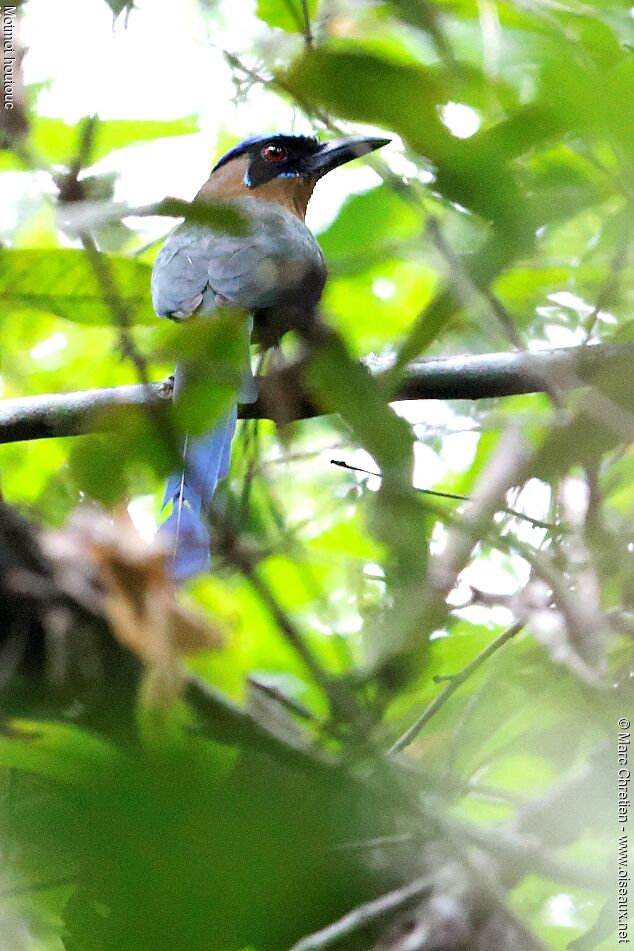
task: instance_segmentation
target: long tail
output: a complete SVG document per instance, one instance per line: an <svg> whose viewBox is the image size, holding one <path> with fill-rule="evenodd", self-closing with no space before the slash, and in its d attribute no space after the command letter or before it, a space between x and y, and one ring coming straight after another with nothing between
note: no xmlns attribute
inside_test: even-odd
<svg viewBox="0 0 634 951"><path fill-rule="evenodd" d="M183 471L170 475L163 500L163 508L172 503L172 513L160 527L159 532L170 535L174 545L172 565L172 576L177 581L182 581L210 567L210 537L206 522L206 511L213 497L218 482L227 475L229 469L231 444L236 427L237 409L236 403L223 420L216 425L209 433L196 438L186 437L183 452Z"/></svg>
<svg viewBox="0 0 634 951"><path fill-rule="evenodd" d="M246 366L237 399L223 419L208 433L198 437L185 436L183 450L183 468L169 477L166 488L162 508L172 505L172 512L159 529L160 533L169 535L173 544L172 576L177 583L208 569L211 563L210 552L211 541L207 525L207 513L218 483L229 471L232 440L236 430L238 403L250 403L257 399L257 391L248 354L252 327L252 317L245 326ZM177 365L174 377L174 399L179 399L186 387L187 370L183 365Z"/></svg>

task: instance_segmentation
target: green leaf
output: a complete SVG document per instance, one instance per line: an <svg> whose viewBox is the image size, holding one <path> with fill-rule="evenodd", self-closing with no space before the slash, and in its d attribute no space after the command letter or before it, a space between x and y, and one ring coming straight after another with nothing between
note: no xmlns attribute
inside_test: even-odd
<svg viewBox="0 0 634 951"><path fill-rule="evenodd" d="M358 357L393 349L397 341L404 338L410 330L413 318L430 299L437 285L437 276L433 269L414 261L400 262L388 258L356 275L331 278L324 296L324 305L327 310L331 324L342 332L351 351Z"/></svg>
<svg viewBox="0 0 634 951"><path fill-rule="evenodd" d="M403 367L426 351L429 346L443 331L449 322L454 317L465 307L466 301L457 286L450 286L439 291L429 304L416 319L408 336L400 348L393 373L395 378ZM505 265L511 261L518 248L513 246L511 239L493 237L476 254L464 259L464 270L470 281L478 288L484 289L503 269Z"/></svg>
<svg viewBox="0 0 634 951"><path fill-rule="evenodd" d="M104 299L103 291L83 251L68 249L40 249L12 250L2 249L0 253L0 299L3 309L27 309L45 311L75 322L87 324L113 324L112 310ZM151 323L156 319L150 298L150 269L147 264L122 258L107 257L117 289L132 323Z"/></svg>
<svg viewBox="0 0 634 951"><path fill-rule="evenodd" d="M226 202L200 199L189 202L177 198L167 197L152 208L151 213L171 217L184 217L189 224L196 224L236 235L246 234L247 226L244 216L237 210Z"/></svg>
<svg viewBox="0 0 634 951"><path fill-rule="evenodd" d="M249 355L249 327L243 313L224 308L211 319L203 317L191 320L174 335L172 354L184 369L185 383L175 406L176 419L182 430L196 434L206 432L233 404L248 367Z"/></svg>
<svg viewBox="0 0 634 951"><path fill-rule="evenodd" d="M439 107L478 85L478 73L466 72L466 79L457 78L446 70L405 64L364 51L345 48L338 50L309 52L297 61L283 79L284 84L303 101L331 110L349 119L371 123L398 132L405 142L437 166L436 188L449 200L472 210L487 220L497 220L510 229L517 228L522 221L522 198L513 177L505 164L505 158L489 145L487 138L475 136L467 142L455 138L440 120Z"/></svg>
<svg viewBox="0 0 634 951"><path fill-rule="evenodd" d="M390 4L404 22L419 28L429 34L433 41L438 52L445 60L450 61L452 56L451 50L442 29L437 5L429 0L390 0Z"/></svg>
<svg viewBox="0 0 634 951"><path fill-rule="evenodd" d="M123 758L110 744L85 730L77 727L54 723L14 719L5 724L0 735L0 767L17 769L74 784L94 782L95 770L116 765Z"/></svg>
<svg viewBox="0 0 634 951"><path fill-rule="evenodd" d="M152 141L161 138L192 134L199 130L197 118L193 115L172 120L100 120L96 123L93 146L89 159L91 164L99 161L113 151L143 142ZM71 164L78 151L81 137L78 125L68 125L63 119L41 116L35 121L31 137L31 145L36 155L41 154L50 164Z"/></svg>
<svg viewBox="0 0 634 951"><path fill-rule="evenodd" d="M634 66L631 53L615 67L609 75L606 83L605 94L602 101L607 121L613 134L628 157L631 165L634 151L633 139L634 133L634 109L632 101L634 94Z"/></svg>
<svg viewBox="0 0 634 951"><path fill-rule="evenodd" d="M108 420L108 433L86 436L74 442L68 461L75 483L82 493L110 508L130 495L147 493L154 488L156 477L164 477L179 461L177 439L171 441L161 419L156 421L143 412L113 407L98 414Z"/></svg>
<svg viewBox="0 0 634 951"><path fill-rule="evenodd" d="M338 258L359 257L358 239L362 234L364 255L385 243L413 236L422 226L419 214L407 204L386 185L382 185L367 192L349 197L344 203L333 223L319 235L319 242L328 261L332 261Z"/></svg>
<svg viewBox="0 0 634 951"><path fill-rule="evenodd" d="M434 160L444 157L452 149L452 137L439 119L436 107L448 98L447 78L439 71L391 61L364 51L343 49L330 51L320 50L304 55L292 67L283 81L302 99L333 110L350 119L369 122L397 131L418 151Z"/></svg>
<svg viewBox="0 0 634 951"><path fill-rule="evenodd" d="M308 371L308 383L317 398L321 408L328 413L337 412L352 428L359 441L377 461L384 475L404 485L411 481L413 436L407 423L395 414L386 402L379 383L366 368L351 359L341 340L332 336L325 347L319 350L312 356Z"/></svg>
<svg viewBox="0 0 634 951"><path fill-rule="evenodd" d="M381 488L373 500L370 517L372 532L381 543L387 546L390 557L390 580L402 596L396 599L391 619L395 641L404 641L397 630L400 624L407 629L412 621L404 605L412 604L411 591L420 583L426 560L427 513L412 485L413 451L413 434L409 426L388 404L380 381L372 377L367 369L350 358L342 341L333 334L311 357L307 374L308 384L324 412L336 412L350 426L357 441L376 459L382 474Z"/></svg>
<svg viewBox="0 0 634 951"><path fill-rule="evenodd" d="M304 18L302 0L258 0L256 11L259 18L270 26L280 28L288 32L304 32ZM309 16L312 22L317 9L318 0L308 0L307 4Z"/></svg>

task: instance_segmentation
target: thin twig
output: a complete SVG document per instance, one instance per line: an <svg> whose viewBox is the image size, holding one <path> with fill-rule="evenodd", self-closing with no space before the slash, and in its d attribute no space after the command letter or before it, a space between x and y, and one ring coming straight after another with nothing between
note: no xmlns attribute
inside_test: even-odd
<svg viewBox="0 0 634 951"><path fill-rule="evenodd" d="M275 622L277 627L285 639L301 659L329 702L332 714L338 719L352 723L358 712L358 704L354 694L347 684L327 673L293 622L261 575L249 554L230 542L224 549L223 553L228 563L241 572ZM225 525L221 527L226 538L231 539L232 534L229 526ZM212 510L211 519L214 528L218 529L217 521Z"/></svg>
<svg viewBox="0 0 634 951"><path fill-rule="evenodd" d="M211 684L187 670L184 675L186 686L185 696L200 718L203 732L224 743L257 750L260 754L265 752L278 760L314 772L315 768L323 767L329 770L338 768L335 760L321 748L303 743L287 734L282 737L275 732L269 722L265 722L218 691Z"/></svg>
<svg viewBox="0 0 634 951"><path fill-rule="evenodd" d="M385 894L374 900L359 906L325 928L303 938L292 947L289 951L318 951L331 946L351 934L390 914L422 896L433 888L434 880L432 876L426 876L415 880L408 885Z"/></svg>
<svg viewBox="0 0 634 951"><path fill-rule="evenodd" d="M544 529L550 531L559 530L559 526L537 519L519 511L509 507L503 507L497 510L499 513L506 514L529 523L534 527ZM471 496L437 490L424 489L415 487L417 492L424 495L458 501L464 501L468 502L472 501ZM349 471L357 472L378 478L381 478L381 474L360 467L352 466L341 460L331 459L331 464Z"/></svg>
<svg viewBox="0 0 634 951"><path fill-rule="evenodd" d="M525 626L523 621L518 621L513 624L496 638L467 665L460 671L449 678L446 686L443 690L429 705L422 714L398 740L388 750L388 754L395 754L407 747L422 730L429 721L460 687L494 654L505 644L517 635Z"/></svg>
<svg viewBox="0 0 634 951"><path fill-rule="evenodd" d="M631 217L632 207L628 204L623 215L621 226L621 231L614 256L611 262L609 273L599 290L593 310L583 322L583 326L585 333L584 340L587 344L591 339L600 313L617 294L623 270L625 266L632 239Z"/></svg>
<svg viewBox="0 0 634 951"><path fill-rule="evenodd" d="M339 134L327 113L299 98L295 92L289 89L280 76L273 76L267 77L263 76L243 63L238 56L227 50L223 50L223 54L226 60L231 67L238 70L255 84L261 85L265 88L276 89L291 97L309 118L318 120L326 128Z"/></svg>
<svg viewBox="0 0 634 951"><path fill-rule="evenodd" d="M150 384L145 361L137 349L131 335L131 328L132 324L128 310L118 290L112 274L109 262L98 249L92 237L84 232L79 236L88 261L100 286L106 302L115 319L115 324L119 332L120 340L123 353L132 362L138 378L143 386L149 386Z"/></svg>
<svg viewBox="0 0 634 951"><path fill-rule="evenodd" d="M252 673L247 679L250 688L255 692L273 701L277 705L285 709L295 716L307 722L317 722L317 718L313 712L294 698L285 693L277 686L261 680Z"/></svg>
<svg viewBox="0 0 634 951"><path fill-rule="evenodd" d="M472 551L478 542L487 532L495 514L510 488L525 482L534 452L518 430L513 427L505 433L489 460L473 490L472 497L461 516L451 527L443 551L429 559L426 581L416 595L416 608L412 607L401 626L392 632L392 650L378 659L379 670L375 674L390 692L403 683L417 677L425 668L432 632L444 623L447 611L447 600L459 577L469 563Z"/></svg>
<svg viewBox="0 0 634 951"><path fill-rule="evenodd" d="M308 0L302 0L302 6L305 44L306 50L312 50L314 46L314 37L312 31L310 17L310 12L308 6Z"/></svg>
<svg viewBox="0 0 634 951"><path fill-rule="evenodd" d="M372 838L343 842L332 846L332 851L364 851L378 849L382 849L388 847L398 847L412 842L415 838L414 832L407 832L393 835L376 836Z"/></svg>
<svg viewBox="0 0 634 951"><path fill-rule="evenodd" d="M107 258L100 252L91 236L83 232L80 237L87 259L101 288L104 298L114 318L118 330L123 353L133 364L142 389L144 398L142 404L157 436L163 443L168 455L177 463L179 458L179 440L170 423L169 418L162 410L156 398L156 392L149 380L146 362L136 347L131 332L131 320L125 303L120 295Z"/></svg>

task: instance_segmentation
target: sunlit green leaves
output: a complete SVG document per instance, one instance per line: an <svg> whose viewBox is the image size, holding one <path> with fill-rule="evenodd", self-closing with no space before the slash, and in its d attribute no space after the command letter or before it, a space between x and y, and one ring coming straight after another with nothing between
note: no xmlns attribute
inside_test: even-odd
<svg viewBox="0 0 634 951"><path fill-rule="evenodd" d="M350 359L341 341L331 335L312 356L308 370L308 379L320 407L327 412L336 412L350 428L354 437L378 461L383 481L370 510L370 530L387 549L389 573L388 582L395 595L395 601L389 620L395 644L405 642L412 623L411 609L413 593L421 583L423 570L427 560L426 541L429 526L425 510L412 487L413 461L412 435L407 424L386 405L385 395L379 382L371 377L368 371Z"/></svg>
<svg viewBox="0 0 634 951"><path fill-rule="evenodd" d="M334 110L348 118L372 123L398 132L422 154L435 161L443 157L452 149L451 137L439 118L435 107L448 97L447 77L435 70L401 64L358 50L344 49L340 51L320 51L305 56L293 66L286 79L291 89L303 98ZM390 96L385 95L385 89L390 89Z"/></svg>
<svg viewBox="0 0 634 951"><path fill-rule="evenodd" d="M380 352L387 347L393 346L399 339L407 334L415 317L429 302L436 287L437 275L434 270L413 262L399 262L394 259L380 259L377 254L377 262L374 268L367 267L361 275L349 274L345 263L337 268L336 274L343 270L339 277L333 277L326 289L324 301L330 312L333 325L343 332L353 353L363 357L369 352Z"/></svg>
<svg viewBox="0 0 634 951"><path fill-rule="evenodd" d="M170 357L180 362L179 391L175 406L176 417L182 430L197 434L207 431L231 406L247 375L249 352L250 330L247 319L241 313L225 310L211 317L190 320L172 333L168 348Z"/></svg>
<svg viewBox="0 0 634 951"><path fill-rule="evenodd" d="M6 724L0 737L0 769L15 769L71 784L91 783L97 771L116 767L122 760L113 746L98 737L78 728L61 724L20 720L13 720Z"/></svg>
<svg viewBox="0 0 634 951"><path fill-rule="evenodd" d="M105 416L112 431L102 435L91 435L74 442L69 455L69 466L74 481L92 499L100 502L111 508L132 494L146 494L157 478L165 477L176 464L179 458L178 442L175 435L172 439L165 429L165 421L162 414L155 420L151 414L121 412L114 408L99 414Z"/></svg>
<svg viewBox="0 0 634 951"><path fill-rule="evenodd" d="M85 157L91 164L101 160L114 151L160 138L192 134L199 130L196 116L187 116L171 120L155 120L117 119L95 121L90 153ZM28 140L32 153L32 160L36 163L70 166L81 151L81 126L69 123L60 118L34 114L32 118ZM21 170L25 168L24 158L9 151L0 151L0 170ZM123 9L123 0L111 0L119 9Z"/></svg>
<svg viewBox="0 0 634 951"><path fill-rule="evenodd" d="M415 236L421 229L420 215L385 184L367 192L352 196L344 202L334 222L319 235L319 241L328 262L339 264L344 258L347 265L354 267L355 261L358 267L367 266L367 260L375 250L383 259L386 253L395 243ZM358 255L358 242L362 237L364 253L362 257Z"/></svg>
<svg viewBox="0 0 634 951"><path fill-rule="evenodd" d="M14 250L2 249L0 253L0 301L6 310L37 310L56 315L73 322L92 324L113 323L112 306L104 298L104 291L84 253L69 249L36 249ZM151 322L155 319L149 292L149 267L140 262L118 258L111 261L112 272L116 283L117 293L131 322Z"/></svg>
<svg viewBox="0 0 634 951"><path fill-rule="evenodd" d="M486 219L497 219L506 227L517 226L516 216L521 197L501 155L489 146L487 139L474 137L468 144L452 135L441 120L439 107L460 95L461 84L452 73L438 69L399 63L358 49L351 51L345 48L305 56L295 64L284 80L296 94L307 101L333 110L347 118L368 122L399 133L408 145L437 167L437 186L448 199L472 209ZM467 73L466 89L472 88L472 77Z"/></svg>
<svg viewBox="0 0 634 951"><path fill-rule="evenodd" d="M257 0L257 16L269 26L280 28L289 32L303 32L305 28L305 21L302 0ZM319 0L307 0L306 7L308 15L312 19L316 12Z"/></svg>
<svg viewBox="0 0 634 951"><path fill-rule="evenodd" d="M90 156L91 162L97 162L113 151L132 145L165 137L191 134L198 131L198 124L195 115L171 120L97 120L95 127L93 145ZM33 148L52 164L70 164L76 156L79 146L78 127L67 123L61 119L41 115L34 124L32 139Z"/></svg>
<svg viewBox="0 0 634 951"><path fill-rule="evenodd" d="M330 338L326 347L318 351L312 358L309 370L309 381L324 412L338 412L352 427L364 447L376 458L385 474L405 487L409 481L412 461L411 456L412 439L407 424L392 411L382 400L379 386L371 377L368 371L351 360L340 341Z"/></svg>

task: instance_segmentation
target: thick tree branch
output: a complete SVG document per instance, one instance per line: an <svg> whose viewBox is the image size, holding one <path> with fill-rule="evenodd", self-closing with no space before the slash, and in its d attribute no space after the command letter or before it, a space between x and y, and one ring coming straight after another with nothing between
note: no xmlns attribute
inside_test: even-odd
<svg viewBox="0 0 634 951"><path fill-rule="evenodd" d="M556 349L533 352L500 353L432 359L411 365L396 395L397 400L453 399L482 399L545 391L550 382L560 374L564 380L570 379L571 370L581 381L588 382L597 371L609 368L614 372L629 372L634 358L634 344L615 344ZM60 394L51 394L0 401L0 443L4 443L109 430L113 424L104 410L114 407L141 407L153 401L167 406L172 394L168 383L156 383L149 386L141 384ZM242 418L301 419L319 415L319 408L314 405L303 387L301 365L295 363L259 379L259 399L254 403L241 407Z"/></svg>

